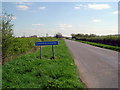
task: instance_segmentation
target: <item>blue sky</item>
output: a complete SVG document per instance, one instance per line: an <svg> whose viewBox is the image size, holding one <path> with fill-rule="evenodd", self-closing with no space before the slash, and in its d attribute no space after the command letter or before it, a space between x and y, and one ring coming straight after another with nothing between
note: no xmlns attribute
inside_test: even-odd
<svg viewBox="0 0 120 90"><path fill-rule="evenodd" d="M116 2L92 2L49 2L37 2L39 3L29 2L25 3L21 2L17 3L18 2L3 2L2 4L2 8L6 10L6 12L14 15L13 19L14 27L14 35L17 36L23 36L24 33L27 36L36 35L41 36L45 36L46 34L46 33L52 36L59 32L66 36L70 36L70 34L75 33L84 33L91 34L91 33L99 35L113 34L117 34L118 32L118 3Z"/></svg>

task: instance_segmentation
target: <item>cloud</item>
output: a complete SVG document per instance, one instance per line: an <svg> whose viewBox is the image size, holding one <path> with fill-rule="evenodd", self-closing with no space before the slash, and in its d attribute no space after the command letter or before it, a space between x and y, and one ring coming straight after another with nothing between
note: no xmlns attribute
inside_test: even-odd
<svg viewBox="0 0 120 90"><path fill-rule="evenodd" d="M81 4L77 6L81 7L88 7L88 6L84 4Z"/></svg>
<svg viewBox="0 0 120 90"><path fill-rule="evenodd" d="M109 4L88 4L88 8L99 10L103 9L107 9L111 7L110 6Z"/></svg>
<svg viewBox="0 0 120 90"><path fill-rule="evenodd" d="M116 11L112 12L112 14L120 14L120 12L119 11Z"/></svg>
<svg viewBox="0 0 120 90"><path fill-rule="evenodd" d="M73 7L76 9L80 9L80 6L75 6L77 7Z"/></svg>
<svg viewBox="0 0 120 90"><path fill-rule="evenodd" d="M43 6L38 8L41 10L47 9L45 8L47 7Z"/></svg>
<svg viewBox="0 0 120 90"><path fill-rule="evenodd" d="M20 0L23 2L30 1L28 0Z"/></svg>
<svg viewBox="0 0 120 90"><path fill-rule="evenodd" d="M82 7L88 7L86 5L82 4L78 5L77 5L73 8L78 9L80 9Z"/></svg>
<svg viewBox="0 0 120 90"><path fill-rule="evenodd" d="M103 21L99 19L95 19L92 21L97 23Z"/></svg>
<svg viewBox="0 0 120 90"><path fill-rule="evenodd" d="M73 8L77 9L81 9L79 8L84 7L97 10L107 9L111 7L110 6L109 4L81 4L77 5Z"/></svg>
<svg viewBox="0 0 120 90"><path fill-rule="evenodd" d="M32 26L43 26L45 24L32 24Z"/></svg>
<svg viewBox="0 0 120 90"><path fill-rule="evenodd" d="M28 6L24 5L19 5L16 7L20 10L28 10L30 8Z"/></svg>
<svg viewBox="0 0 120 90"><path fill-rule="evenodd" d="M32 5L32 3L28 2L15 2L15 4L22 5Z"/></svg>

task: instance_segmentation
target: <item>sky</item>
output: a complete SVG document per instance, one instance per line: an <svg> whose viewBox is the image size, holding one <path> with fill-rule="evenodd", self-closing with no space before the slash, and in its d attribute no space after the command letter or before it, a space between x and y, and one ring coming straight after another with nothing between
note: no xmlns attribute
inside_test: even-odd
<svg viewBox="0 0 120 90"><path fill-rule="evenodd" d="M54 36L57 32L61 33L65 36L69 36L73 33L91 34L104 35L113 34L117 34L118 32L118 3L116 2L26 2L28 3L20 2L3 2L2 5L2 10L4 10L8 13L14 15L12 18L13 18L12 22L14 25L14 34L16 37L21 36L30 36L34 35L41 36L46 36L47 33L50 36Z"/></svg>

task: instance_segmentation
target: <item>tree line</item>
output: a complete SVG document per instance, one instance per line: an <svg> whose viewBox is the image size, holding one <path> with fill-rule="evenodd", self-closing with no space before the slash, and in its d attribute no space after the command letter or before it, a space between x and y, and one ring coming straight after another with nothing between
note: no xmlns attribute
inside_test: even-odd
<svg viewBox="0 0 120 90"><path fill-rule="evenodd" d="M120 35L106 35L102 36L104 35L101 36L93 34L82 34L78 33L80 34L71 34L72 38L72 39L79 40L92 42L105 44L110 45L116 46L120 46Z"/></svg>

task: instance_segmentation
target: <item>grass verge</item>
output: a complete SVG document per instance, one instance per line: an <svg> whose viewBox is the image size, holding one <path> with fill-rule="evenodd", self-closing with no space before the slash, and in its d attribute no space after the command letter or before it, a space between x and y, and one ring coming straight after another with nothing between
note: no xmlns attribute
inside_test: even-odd
<svg viewBox="0 0 120 90"><path fill-rule="evenodd" d="M0 90L2 89L2 64L0 64Z"/></svg>
<svg viewBox="0 0 120 90"><path fill-rule="evenodd" d="M76 40L76 41L87 44L99 47L109 49L113 50L118 51L120 52L120 47L108 45L97 43L96 43L85 41Z"/></svg>
<svg viewBox="0 0 120 90"><path fill-rule="evenodd" d="M46 46L42 48L42 53L43 57L40 61L39 56L39 50L38 50L35 52L20 56L20 57L14 60L8 62L3 65L3 78L2 87L5 88L79 88L84 89L84 84L81 82L80 81L75 69L76 67L74 64L74 62L71 55L70 54L64 41L62 40L60 40L58 45L55 46L55 59L53 60L50 59L51 55L51 46Z"/></svg>

